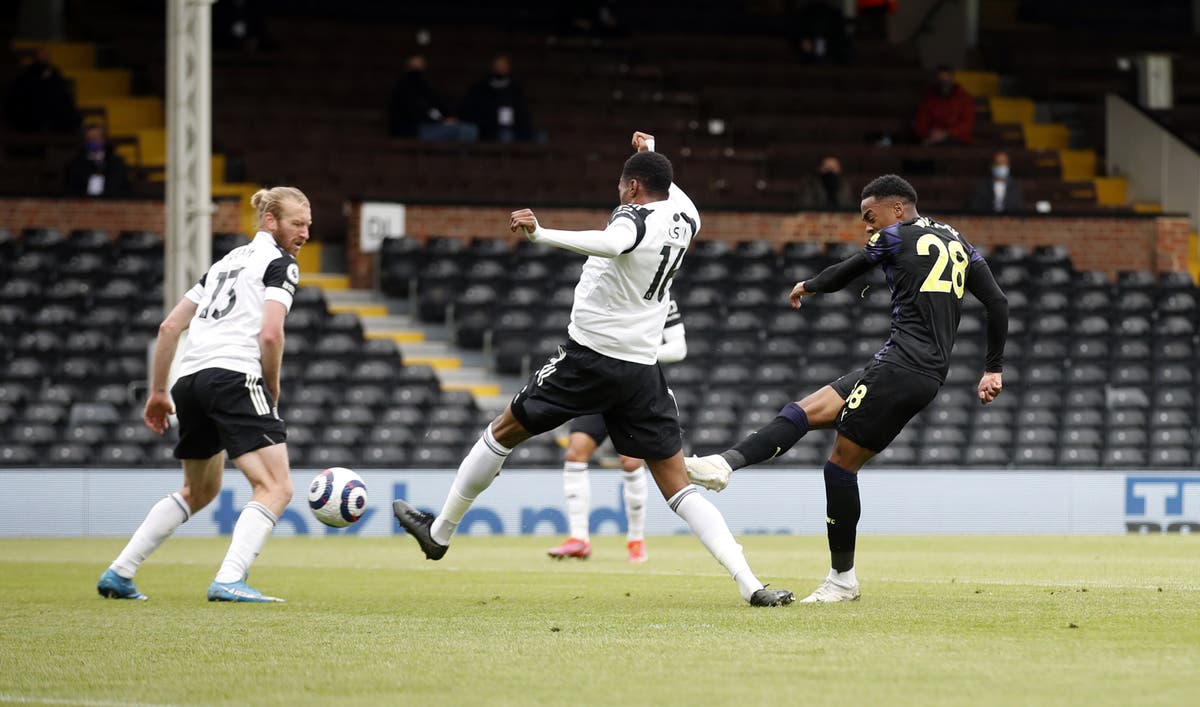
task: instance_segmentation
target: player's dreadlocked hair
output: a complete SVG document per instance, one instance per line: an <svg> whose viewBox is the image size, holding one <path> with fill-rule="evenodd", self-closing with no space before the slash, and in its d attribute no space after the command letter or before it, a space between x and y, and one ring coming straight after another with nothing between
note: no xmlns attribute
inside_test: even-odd
<svg viewBox="0 0 1200 707"><path fill-rule="evenodd" d="M873 197L879 200L889 197L898 198L916 205L918 199L917 192L911 184L900 176L893 174L888 174L875 178L863 188L860 198L864 200Z"/></svg>
<svg viewBox="0 0 1200 707"><path fill-rule="evenodd" d="M622 174L622 179L637 179L649 193L666 196L673 181L673 168L671 162L663 155L653 152L639 152L630 157L625 163Z"/></svg>

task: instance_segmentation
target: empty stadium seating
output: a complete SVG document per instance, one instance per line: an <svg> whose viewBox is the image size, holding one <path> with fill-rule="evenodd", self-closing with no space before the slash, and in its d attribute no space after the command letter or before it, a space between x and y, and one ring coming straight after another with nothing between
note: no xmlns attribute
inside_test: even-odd
<svg viewBox="0 0 1200 707"><path fill-rule="evenodd" d="M1011 314L1004 393L992 406L980 406L974 396L985 348L985 323L981 306L968 296L947 383L932 406L913 421L895 445L873 463L879 466L1070 467L1185 466L1200 458L1196 435L1196 379L1188 362L1196 348L1196 290L1187 277L1126 271L1115 285L1100 273L1076 271L1062 247L996 247L989 261L1009 294ZM782 405L867 362L885 340L889 327L888 290L877 273L841 292L815 298L798 314L785 301L791 283L853 252L854 246L792 243L777 253L764 243L697 242L672 288L688 330L689 357L667 368L690 448L700 454L723 449L771 419ZM499 372L523 375L562 341L570 303L569 282L582 257L525 243L510 251L485 240L432 239L421 248L414 241L385 243L381 267L388 291L399 297L416 297L415 307L429 321L447 323L460 346L484 349ZM830 433L816 432L774 464L808 464L826 453ZM457 295L444 296L434 275L452 271L458 279Z"/></svg>

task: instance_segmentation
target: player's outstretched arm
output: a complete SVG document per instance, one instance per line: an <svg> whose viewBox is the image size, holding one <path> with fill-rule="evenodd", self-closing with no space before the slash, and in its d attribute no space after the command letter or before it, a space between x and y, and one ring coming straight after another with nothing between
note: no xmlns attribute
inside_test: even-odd
<svg viewBox="0 0 1200 707"><path fill-rule="evenodd" d="M630 219L622 218L615 219L604 231L571 231L543 228L538 222L533 212L527 208L510 213L510 230L515 231L520 228L531 241L545 244L586 255L611 258L625 252L636 243L636 227Z"/></svg>
<svg viewBox="0 0 1200 707"><path fill-rule="evenodd" d="M841 262L830 266L817 275L797 285L803 285L803 295L838 291L846 286L856 278L864 274L873 268L875 264L861 251ZM793 306L798 306L795 301L793 297Z"/></svg>

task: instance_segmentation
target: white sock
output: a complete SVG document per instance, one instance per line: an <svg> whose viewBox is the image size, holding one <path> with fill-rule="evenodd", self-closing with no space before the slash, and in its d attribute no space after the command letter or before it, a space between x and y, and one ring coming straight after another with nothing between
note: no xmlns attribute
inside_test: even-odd
<svg viewBox="0 0 1200 707"><path fill-rule="evenodd" d="M692 531L710 552L731 575L737 584L742 598L748 602L754 592L764 587L763 583L754 576L744 556L742 547L734 538L719 510L698 492L698 487L689 485L667 500L669 505L689 526Z"/></svg>
<svg viewBox="0 0 1200 707"><path fill-rule="evenodd" d="M846 587L851 587L859 585L855 572L855 567L843 572L839 572L831 568L828 578L832 580L839 585Z"/></svg>
<svg viewBox="0 0 1200 707"><path fill-rule="evenodd" d="M179 526L190 518L190 510L180 494L175 492L157 502L151 509L128 543L109 568L124 578L132 578L141 564L164 542L172 535Z"/></svg>
<svg viewBox="0 0 1200 707"><path fill-rule="evenodd" d="M623 473L624 488L624 501L628 527L627 532L627 541L644 540L644 533L647 493L646 467L642 465L631 472Z"/></svg>
<svg viewBox="0 0 1200 707"><path fill-rule="evenodd" d="M240 581L246 576L249 567L261 552L276 524L277 518L268 508L252 500L246 505L234 527L230 547L216 576L216 582L229 583Z"/></svg>
<svg viewBox="0 0 1200 707"><path fill-rule="evenodd" d="M492 435L489 424L460 465L443 507L431 527L431 534L435 542L448 546L451 537L469 508L478 495L488 488L500 471L502 465L512 450L501 445Z"/></svg>
<svg viewBox="0 0 1200 707"><path fill-rule="evenodd" d="M590 498L590 480L587 462L573 462L569 461L564 463L563 481L570 537L576 538L586 541L590 541L589 528Z"/></svg>

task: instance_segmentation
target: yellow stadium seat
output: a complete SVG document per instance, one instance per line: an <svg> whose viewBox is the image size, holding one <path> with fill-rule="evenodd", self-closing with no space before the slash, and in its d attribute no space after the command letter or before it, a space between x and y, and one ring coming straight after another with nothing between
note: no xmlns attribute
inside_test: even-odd
<svg viewBox="0 0 1200 707"><path fill-rule="evenodd" d="M1035 108L1033 101L1027 98L1019 98L994 96L989 99L992 121L996 123L1033 123Z"/></svg>
<svg viewBox="0 0 1200 707"><path fill-rule="evenodd" d="M104 111L107 129L109 136L134 136L138 130L148 128L162 128L164 124L163 101L157 97L127 97L103 97L81 102L80 108L99 109Z"/></svg>
<svg viewBox="0 0 1200 707"><path fill-rule="evenodd" d="M1024 126L1026 148L1033 150L1054 149L1062 150L1069 147L1070 137L1068 128L1064 124L1050 123L1045 124L1027 123Z"/></svg>
<svg viewBox="0 0 1200 707"><path fill-rule="evenodd" d="M973 97L993 97L999 94L999 78L996 73L983 71L956 71L954 75L956 81Z"/></svg>
<svg viewBox="0 0 1200 707"><path fill-rule="evenodd" d="M1058 152L1062 179L1066 181L1080 181L1090 179L1095 176L1096 172L1097 157L1095 151L1090 149L1079 150L1061 149Z"/></svg>
<svg viewBox="0 0 1200 707"><path fill-rule="evenodd" d="M43 47L48 51L51 63L64 72L68 70L79 69L92 69L95 65L95 44L87 42L66 42L35 40L14 40L10 46L14 50L19 52L24 51L28 52Z"/></svg>
<svg viewBox="0 0 1200 707"><path fill-rule="evenodd" d="M1127 179L1123 177L1095 177L1093 180L1095 187L1097 204L1105 206L1124 206L1128 204L1127 189Z"/></svg>
<svg viewBox="0 0 1200 707"><path fill-rule="evenodd" d="M77 104L87 101L110 96L129 96L131 88L131 72L123 69L72 69L63 72L65 76L73 82Z"/></svg>

